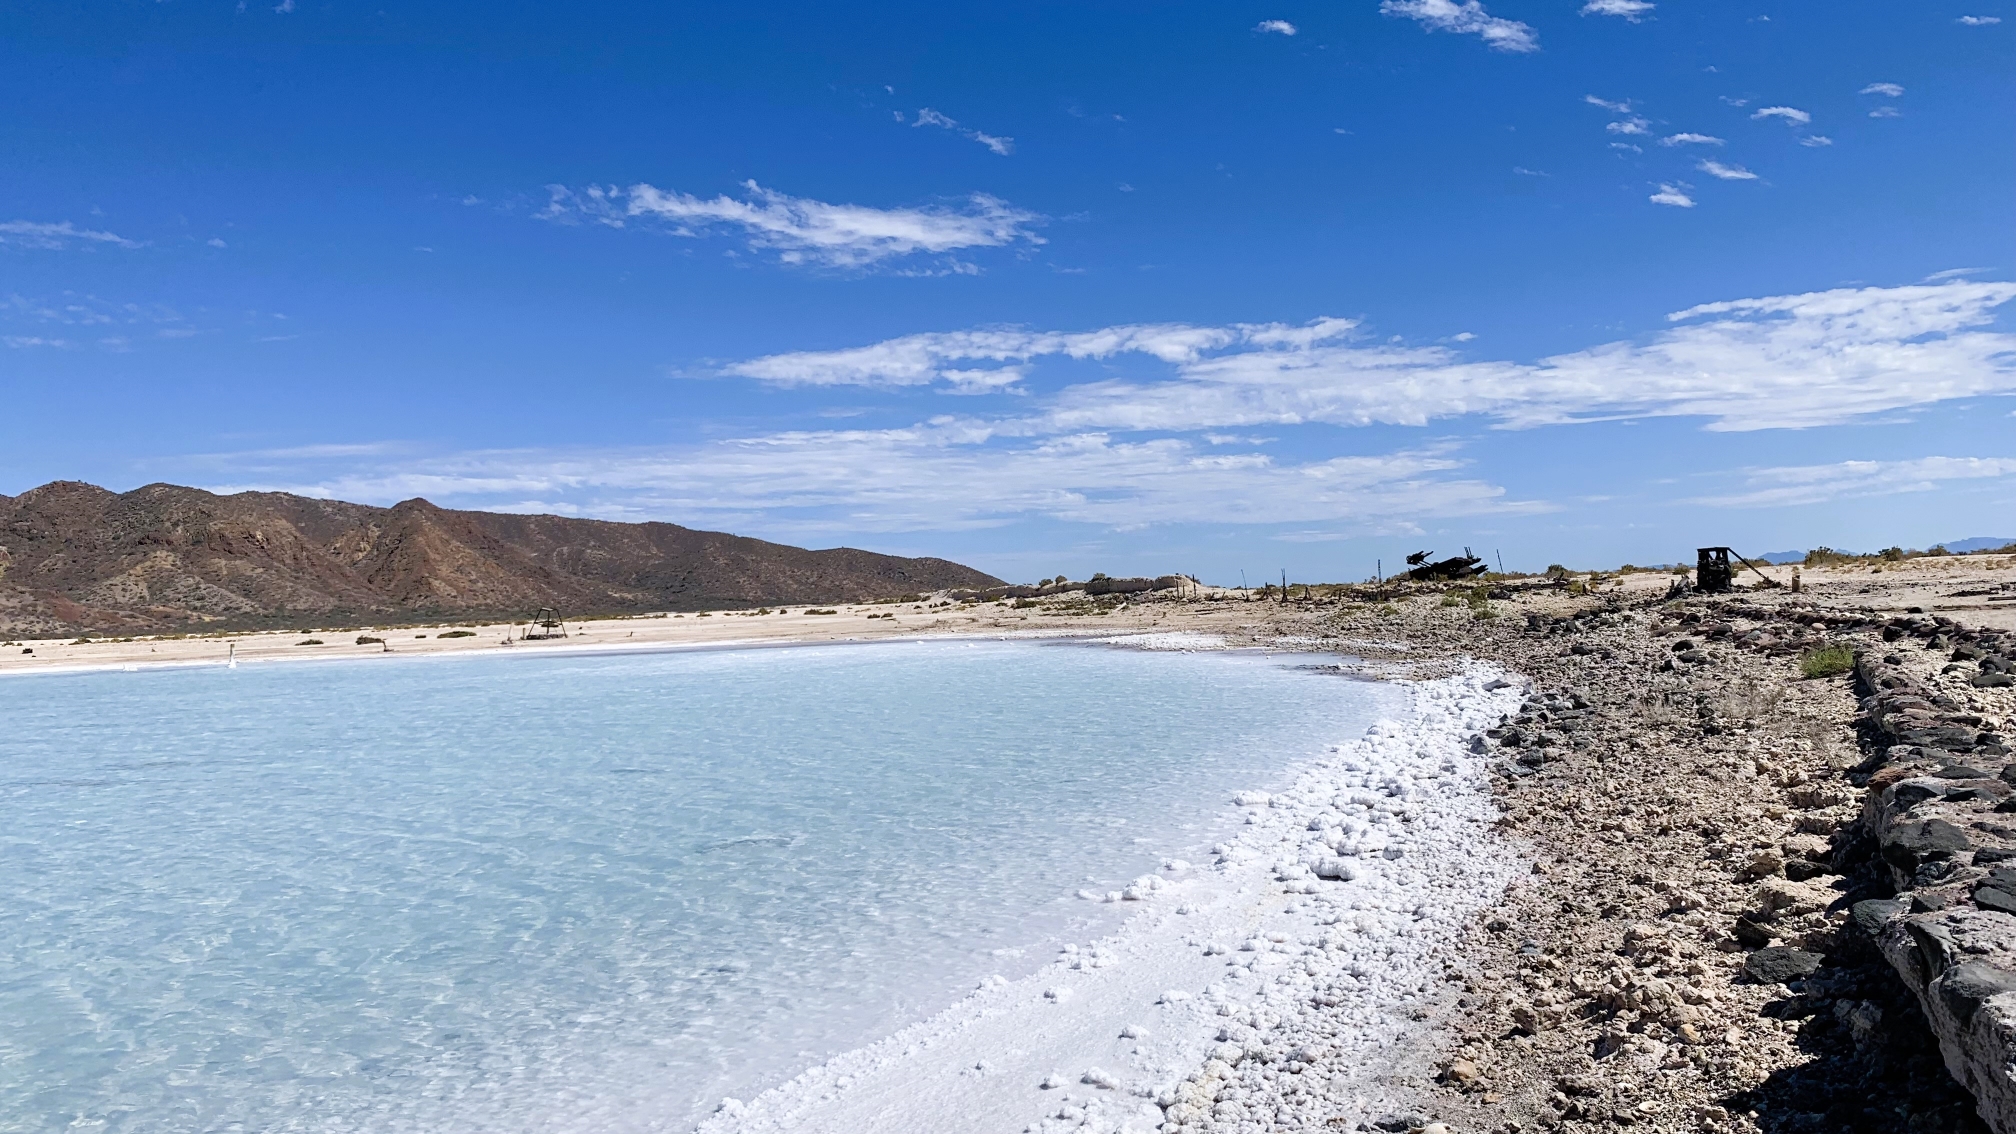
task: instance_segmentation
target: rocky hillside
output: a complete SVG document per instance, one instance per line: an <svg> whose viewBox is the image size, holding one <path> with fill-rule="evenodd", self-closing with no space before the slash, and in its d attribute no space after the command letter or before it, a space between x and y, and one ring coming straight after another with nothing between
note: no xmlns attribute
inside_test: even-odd
<svg viewBox="0 0 2016 1134"><path fill-rule="evenodd" d="M21 637L78 633L123 634L488 616L517 617L546 604L573 615L867 600L948 587L987 587L1000 580L944 559L894 557L846 548L815 551L663 523L630 524L549 516L452 511L418 498L383 508L276 493L216 494L160 483L119 494L81 482L55 482L0 501L0 635Z"/></svg>

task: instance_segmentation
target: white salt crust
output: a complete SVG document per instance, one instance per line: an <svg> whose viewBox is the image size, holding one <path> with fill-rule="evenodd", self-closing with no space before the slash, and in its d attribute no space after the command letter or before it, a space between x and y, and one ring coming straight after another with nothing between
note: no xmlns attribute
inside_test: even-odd
<svg viewBox="0 0 2016 1134"><path fill-rule="evenodd" d="M1467 742L1516 706L1523 688L1477 665L1454 677L1412 684L1414 720L1382 720L1305 768L1286 792L1237 794L1248 825L1199 867L1173 860L1121 891L1082 897L1140 903L1141 910L1108 939L1066 949L1053 963L1019 981L992 976L952 1008L871 1045L846 1053L746 1102L729 1099L697 1128L703 1134L944 1134L1234 1132L1321 1127L1333 1115L1368 1116L1402 1099L1393 1077L1426 1041L1420 1009L1434 995L1458 930L1528 868L1516 848L1497 836L1483 762Z"/></svg>
<svg viewBox="0 0 2016 1134"><path fill-rule="evenodd" d="M1091 639L1094 643L1144 650L1177 651L1222 650L1227 646L1223 636L1184 631L1143 633Z"/></svg>

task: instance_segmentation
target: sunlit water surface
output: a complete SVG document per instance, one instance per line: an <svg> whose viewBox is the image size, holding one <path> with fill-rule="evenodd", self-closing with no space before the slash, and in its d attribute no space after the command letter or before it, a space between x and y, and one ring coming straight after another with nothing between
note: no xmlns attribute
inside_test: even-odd
<svg viewBox="0 0 2016 1134"><path fill-rule="evenodd" d="M0 1126L15 1132L608 1132L684 1130L725 1094L746 1095L945 1006L993 972L1014 976L1113 923L1119 908L1074 898L1079 888L1113 889L1172 855L1195 858L1226 829L1229 791L1278 783L1294 764L1404 708L1395 691L1292 666L1309 658L1147 653L1053 642L935 642L606 656L389 659L7 678L0 686Z"/></svg>

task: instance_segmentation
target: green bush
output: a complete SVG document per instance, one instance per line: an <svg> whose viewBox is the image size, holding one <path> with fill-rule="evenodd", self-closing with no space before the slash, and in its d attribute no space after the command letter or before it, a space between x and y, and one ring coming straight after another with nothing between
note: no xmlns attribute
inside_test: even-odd
<svg viewBox="0 0 2016 1134"><path fill-rule="evenodd" d="M361 635L355 639L355 644L359 645L376 644L384 644L384 639L377 637Z"/></svg>
<svg viewBox="0 0 2016 1134"><path fill-rule="evenodd" d="M463 638L475 636L475 632L466 630L453 630L438 634L437 638L442 639Z"/></svg>
<svg viewBox="0 0 2016 1134"><path fill-rule="evenodd" d="M1806 652L1800 659L1800 669L1803 676L1810 679L1832 677L1848 672L1854 667L1855 657L1852 648L1844 644L1834 644Z"/></svg>

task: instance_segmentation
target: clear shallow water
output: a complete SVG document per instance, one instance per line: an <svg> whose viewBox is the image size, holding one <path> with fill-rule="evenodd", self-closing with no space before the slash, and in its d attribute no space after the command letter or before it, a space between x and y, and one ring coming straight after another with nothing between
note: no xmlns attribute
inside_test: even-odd
<svg viewBox="0 0 2016 1134"><path fill-rule="evenodd" d="M936 642L597 657L397 659L18 678L0 682L0 1130L507 1133L683 1130L728 1092L742 1096L947 1005L985 975L1031 970L1064 941L1099 933L1119 911L1070 897L1079 887L1115 888L1170 854L1196 856L1223 831L1229 791L1279 782L1291 765L1405 707L1398 693L1249 656L1147 653L1029 642Z"/></svg>

